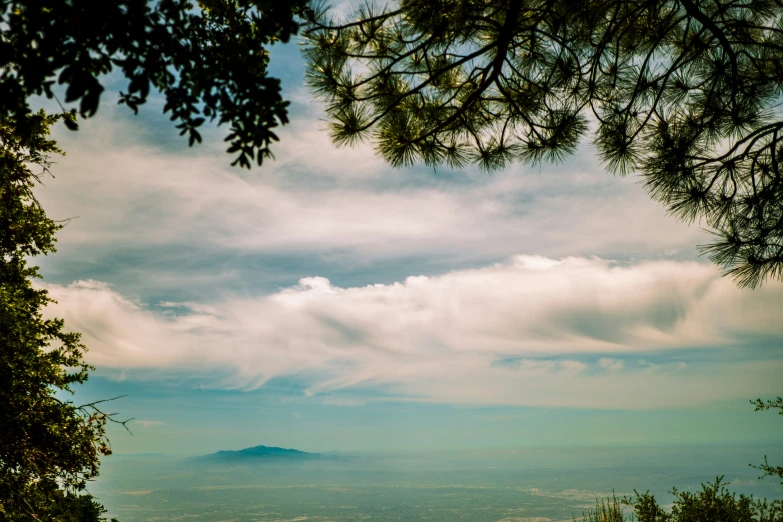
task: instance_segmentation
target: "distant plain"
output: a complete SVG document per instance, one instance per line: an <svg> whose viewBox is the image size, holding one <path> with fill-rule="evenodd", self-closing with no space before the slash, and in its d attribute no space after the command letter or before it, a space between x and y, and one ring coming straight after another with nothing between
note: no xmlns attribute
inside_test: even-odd
<svg viewBox="0 0 783 522"><path fill-rule="evenodd" d="M569 521L614 491L620 497L650 490L666 505L671 502L670 489L697 490L701 484L723 474L731 490L769 499L783 499L783 489L776 479L757 480L759 472L747 464L760 462L765 454L774 462L783 460L783 446L692 446L686 447L533 449L393 454L343 454L333 458L301 461L274 459L225 464L194 463L181 456L147 455L114 455L104 461L101 478L89 488L121 522L176 520L201 521L360 521L425 520L435 521L526 522Z"/></svg>

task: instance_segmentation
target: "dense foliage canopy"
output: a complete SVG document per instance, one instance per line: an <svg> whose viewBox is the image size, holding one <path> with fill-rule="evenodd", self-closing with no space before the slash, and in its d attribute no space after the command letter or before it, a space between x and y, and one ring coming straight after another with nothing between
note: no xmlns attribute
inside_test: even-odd
<svg viewBox="0 0 783 522"><path fill-rule="evenodd" d="M202 141L198 129L207 119L230 124L229 152L238 154L234 164L249 167L254 159L259 163L271 154L269 145L278 138L272 129L287 122L287 102L282 99L279 79L266 75L269 56L265 46L280 40L285 41L299 29L294 17L305 7L306 0L200 0L196 8L190 0L38 0L0 0L0 118L12 118L21 133L31 112L30 97L38 96L56 97L55 82L64 86L64 104L78 103L81 117L95 115L104 87L100 80L116 69L128 80L127 91L120 93L120 102L135 111L146 101L151 89L157 89L166 97L164 112L169 113L183 134L188 134L190 144ZM65 122L74 130L77 124L71 119Z"/></svg>
<svg viewBox="0 0 783 522"><path fill-rule="evenodd" d="M328 18L326 9L317 9L306 31L310 86L326 100L333 141L344 145L370 138L381 156L392 165L423 164L458 168L472 162L489 171L514 162L557 160L574 151L583 136L594 126L594 145L611 171L623 174L634 171L643 174L648 192L676 215L687 220L704 219L717 238L702 249L742 285L754 287L769 277L783 278L783 179L780 158L783 153L783 121L777 108L783 87L783 2L776 0L399 0L391 5L367 2L341 21Z"/></svg>
<svg viewBox="0 0 783 522"><path fill-rule="evenodd" d="M38 176L48 170L48 155L61 152L47 136L49 127L59 119L38 114L27 122L27 133L23 139L7 120L0 120L0 520L40 520L87 521L98 520L103 511L102 507L83 491L87 481L98 474L99 457L111 453L105 437L105 423L112 418L100 410L97 404L77 405L66 399L75 386L86 381L90 367L83 360L84 346L80 343L79 334L66 332L62 320L42 318L42 308L51 301L46 291L32 285L32 279L38 277L37 267L28 265L28 257L54 251L54 234L61 226L48 218L33 196L32 190Z"/></svg>

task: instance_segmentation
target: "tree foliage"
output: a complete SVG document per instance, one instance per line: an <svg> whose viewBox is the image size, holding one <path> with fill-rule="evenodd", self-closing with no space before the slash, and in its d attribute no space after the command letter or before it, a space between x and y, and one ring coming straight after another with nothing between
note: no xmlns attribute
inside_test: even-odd
<svg viewBox="0 0 783 522"><path fill-rule="evenodd" d="M594 124L593 141L602 159L614 173L640 172L648 192L678 217L688 220L704 219L715 234L714 242L701 248L743 286L755 287L769 277L783 279L783 182L780 161L783 150L783 121L776 109L783 87L783 4L778 0L400 0L386 8L364 3L342 21L330 18L323 7L315 10L306 31L309 86L326 100L332 138L337 145L372 139L380 156L395 167L420 162L433 167L443 165L458 168L473 162L489 172L515 162L553 161L570 154Z"/></svg>
<svg viewBox="0 0 783 522"><path fill-rule="evenodd" d="M55 82L64 86L64 104L77 104L82 117L92 116L97 111L104 87L100 81L110 72L117 69L128 81L126 90L120 93L119 102L136 111L147 99L151 89L158 89L165 97L164 111L176 122L181 135L187 134L190 145L202 139L198 130L207 120L230 124L228 152L237 154L234 164L249 167L254 159L259 163L271 155L269 145L278 138L272 129L287 122L287 102L282 99L279 79L267 75L269 56L266 47L279 40L286 41L299 29L294 17L305 7L306 0L200 0L197 8L188 0L37 0L0 0L0 119L12 118L21 133L32 111L28 102L32 96L55 97ZM64 121L72 129L76 129L75 119Z"/></svg>
<svg viewBox="0 0 783 522"><path fill-rule="evenodd" d="M643 493L635 492L635 497L620 500L614 497L606 502L596 503L596 508L583 514L583 522L622 522L626 521L651 522L783 522L783 504L779 501L770 503L765 500L759 500L743 494L737 495L728 491L722 481L724 477L717 477L714 483L703 484L700 492L681 492L675 488L670 492L676 497L668 512L659 505L653 495L648 492ZM627 516L623 509L623 505L627 506L631 511Z"/></svg>
<svg viewBox="0 0 783 522"><path fill-rule="evenodd" d="M105 425L112 417L99 409L98 404L77 405L66 398L75 386L86 382L90 368L83 360L84 349L79 334L65 331L62 319L44 319L41 311L51 300L45 290L32 285L32 280L40 276L37 267L28 265L28 257L54 252L55 232L62 226L48 218L33 196L32 189L41 174L48 172L49 155L62 153L48 136L50 126L61 118L39 114L28 118L25 136L20 138L14 125L7 120L0 121L0 520L98 520L104 509L88 495L82 494L88 480L98 476L99 456L111 454L105 435Z"/></svg>

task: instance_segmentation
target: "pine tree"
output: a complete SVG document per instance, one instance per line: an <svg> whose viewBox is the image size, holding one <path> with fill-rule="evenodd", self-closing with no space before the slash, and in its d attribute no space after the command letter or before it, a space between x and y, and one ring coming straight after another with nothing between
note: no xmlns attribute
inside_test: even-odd
<svg viewBox="0 0 783 522"><path fill-rule="evenodd" d="M755 287L768 278L783 279L783 178L779 159L783 153L783 121L777 108L783 88L783 4L778 0L486 0L401 0L387 8L364 3L342 21L330 19L327 9L316 8L305 33L309 86L326 101L332 140L340 146L370 139L381 157L394 166L422 164L460 168L471 162L490 172L515 162L559 161L574 150L593 125L593 144L610 171L621 174L640 172L650 195L675 215L688 221L703 220L715 235L714 242L700 248L742 286Z"/></svg>

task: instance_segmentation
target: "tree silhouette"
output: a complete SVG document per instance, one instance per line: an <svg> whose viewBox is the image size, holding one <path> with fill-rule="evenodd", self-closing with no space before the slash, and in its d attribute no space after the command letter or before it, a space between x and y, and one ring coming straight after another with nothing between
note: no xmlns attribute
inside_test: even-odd
<svg viewBox="0 0 783 522"><path fill-rule="evenodd" d="M305 34L309 86L326 101L332 140L341 146L371 139L380 157L396 167L415 163L459 168L471 162L490 172L514 162L558 161L572 152L594 124L593 141L602 160L613 173L641 172L650 195L684 220L704 219L715 235L714 242L700 248L742 286L756 287L769 277L783 279L783 180L779 158L783 153L783 124L776 109L783 83L783 4L778 0L479 0L400 0L391 7L360 6L343 21L334 21L322 6L314 10Z"/></svg>
<svg viewBox="0 0 783 522"><path fill-rule="evenodd" d="M164 111L176 122L181 135L187 134L190 146L202 139L198 129L207 120L230 124L228 152L237 155L234 163L249 168L254 159L260 164L271 155L270 144L278 139L272 129L287 122L287 103L281 96L280 80L267 75L269 56L267 47L277 41L286 41L299 29L295 18L305 7L307 0L200 0L197 7L189 0L44 0L32 2L23 0L0 0L0 119L12 118L20 134L27 132L28 117L36 111L29 106L31 96L55 97L54 83L65 85L64 104L78 103L81 117L94 116L104 89L101 79L116 68L128 81L126 92L121 92L119 102L136 111L147 99L151 89L158 89L165 97ZM77 128L74 118L64 121L72 130Z"/></svg>

